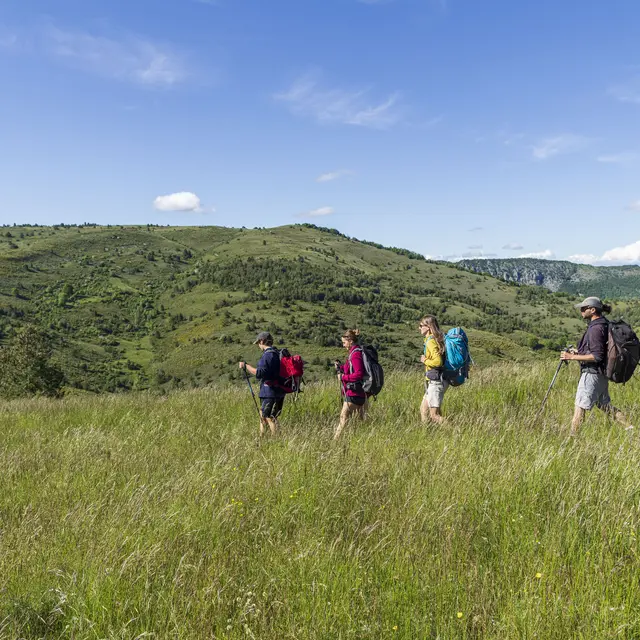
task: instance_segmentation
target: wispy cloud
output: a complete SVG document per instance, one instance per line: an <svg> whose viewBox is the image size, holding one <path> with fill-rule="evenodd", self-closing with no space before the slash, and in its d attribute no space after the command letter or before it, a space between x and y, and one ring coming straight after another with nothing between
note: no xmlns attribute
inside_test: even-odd
<svg viewBox="0 0 640 640"><path fill-rule="evenodd" d="M640 213L640 200L636 200L628 205L627 209L631 211Z"/></svg>
<svg viewBox="0 0 640 640"><path fill-rule="evenodd" d="M603 255L599 256L592 254L579 254L570 256L568 260L574 262L598 265L613 265L636 264L640 263L640 240L629 244L605 251Z"/></svg>
<svg viewBox="0 0 640 640"><path fill-rule="evenodd" d="M521 258L547 259L552 260L556 258L554 252L549 249L538 252L534 252L522 254L517 257Z"/></svg>
<svg viewBox="0 0 640 640"><path fill-rule="evenodd" d="M571 134L561 134L559 135L545 138L538 141L532 148L533 157L538 160L545 160L560 155L565 154L574 153L583 149L590 143L589 139L583 136Z"/></svg>
<svg viewBox="0 0 640 640"><path fill-rule="evenodd" d="M632 163L640 158L640 154L638 152L630 151L613 154L606 154L600 155L596 158L598 162L610 164L616 164L623 165Z"/></svg>
<svg viewBox="0 0 640 640"><path fill-rule="evenodd" d="M9 31L6 31L0 27L0 48L7 49L13 49L18 45L19 41L18 35Z"/></svg>
<svg viewBox="0 0 640 640"><path fill-rule="evenodd" d="M334 213L334 208L329 206L324 206L301 214L301 217L319 217L331 215Z"/></svg>
<svg viewBox="0 0 640 640"><path fill-rule="evenodd" d="M169 47L159 44L140 36L132 35L121 38L114 38L82 31L64 29L56 26L49 25L26 30L16 30L10 34L0 35L5 46L9 44L14 48L54 59L71 67L112 79L136 84L148 87L171 87L185 82L190 76L184 57Z"/></svg>
<svg viewBox="0 0 640 640"><path fill-rule="evenodd" d="M475 233L484 231L484 227L479 226L468 229L468 232L473 233Z"/></svg>
<svg viewBox="0 0 640 640"><path fill-rule="evenodd" d="M293 114L314 119L317 123L351 125L377 129L387 129L399 123L404 115L400 104L400 95L397 91L381 101L371 101L370 97L371 88L358 89L326 88L321 86L316 74L308 74L297 79L287 91L274 95L276 100L286 105Z"/></svg>
<svg viewBox="0 0 640 640"><path fill-rule="evenodd" d="M640 75L638 75L626 82L610 87L608 92L612 97L621 102L636 104L640 104Z"/></svg>
<svg viewBox="0 0 640 640"><path fill-rule="evenodd" d="M459 256L454 257L450 256L447 256L443 259L448 260L455 261L459 259L473 259L471 258L480 259L485 259L494 258L498 256L494 253L484 253L481 251L468 251L463 253Z"/></svg>
<svg viewBox="0 0 640 640"><path fill-rule="evenodd" d="M330 172L322 174L316 178L316 182L323 183L337 180L339 179L353 174L352 170L337 170L339 171Z"/></svg>
<svg viewBox="0 0 640 640"><path fill-rule="evenodd" d="M427 4L433 5L437 7L444 12L448 11L449 5L449 0L427 0ZM370 5L379 5L388 4L396 0L356 0L358 3Z"/></svg>
<svg viewBox="0 0 640 640"><path fill-rule="evenodd" d="M502 247L503 250L521 250L524 248L521 244L513 242L507 244Z"/></svg>

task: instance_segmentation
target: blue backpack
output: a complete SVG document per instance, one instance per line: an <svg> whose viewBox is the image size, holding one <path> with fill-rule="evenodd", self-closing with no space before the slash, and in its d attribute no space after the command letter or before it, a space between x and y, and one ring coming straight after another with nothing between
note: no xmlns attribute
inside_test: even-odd
<svg viewBox="0 0 640 640"><path fill-rule="evenodd" d="M456 327L449 330L445 336L445 349L446 353L443 374L443 379L449 382L451 386L459 386L463 384L469 376L469 367L472 361L470 356L467 336L464 330L460 327Z"/></svg>

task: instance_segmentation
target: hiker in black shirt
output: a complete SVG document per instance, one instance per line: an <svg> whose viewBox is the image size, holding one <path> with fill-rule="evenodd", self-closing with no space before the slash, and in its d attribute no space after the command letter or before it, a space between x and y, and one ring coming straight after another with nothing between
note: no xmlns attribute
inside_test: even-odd
<svg viewBox="0 0 640 640"><path fill-rule="evenodd" d="M609 381L605 373L607 361L609 328L607 319L601 314L611 312L611 306L603 304L598 297L589 297L575 307L580 309L582 317L589 322L587 329L580 341L577 352L563 351L560 356L563 361L575 360L580 363L581 375L576 395L574 414L571 427L571 435L576 435L584 419L586 412L596 406L613 417L628 429L633 428L625 416L611 404L608 389Z"/></svg>
<svg viewBox="0 0 640 640"><path fill-rule="evenodd" d="M240 368L255 376L260 382L260 388L259 397L261 401L260 414L260 436L265 435L265 426L269 427L272 435L276 434L279 428L278 419L282 411L284 400L286 394L281 385L280 370L280 353L273 345L273 338L269 332L261 332L253 343L258 345L262 351L262 356L255 368L244 362L239 363Z"/></svg>

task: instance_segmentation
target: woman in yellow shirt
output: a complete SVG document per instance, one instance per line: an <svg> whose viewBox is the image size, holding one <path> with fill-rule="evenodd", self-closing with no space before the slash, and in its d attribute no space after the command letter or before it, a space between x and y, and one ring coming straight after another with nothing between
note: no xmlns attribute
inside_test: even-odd
<svg viewBox="0 0 640 640"><path fill-rule="evenodd" d="M421 417L423 422L430 420L440 424L443 420L440 408L449 383L443 379L442 374L445 356L445 341L444 334L440 328L436 317L432 315L427 315L420 321L419 328L421 334L424 338L424 352L420 360L425 366L425 393L420 408Z"/></svg>

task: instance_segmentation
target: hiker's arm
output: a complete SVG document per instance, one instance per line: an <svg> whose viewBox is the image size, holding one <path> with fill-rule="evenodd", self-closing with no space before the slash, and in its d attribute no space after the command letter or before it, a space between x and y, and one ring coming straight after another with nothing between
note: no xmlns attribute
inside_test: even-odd
<svg viewBox="0 0 640 640"><path fill-rule="evenodd" d="M244 362L240 362L239 364L239 368L242 369L246 369L247 372L255 376L257 372L255 368L248 364Z"/></svg>
<svg viewBox="0 0 640 640"><path fill-rule="evenodd" d="M570 360L584 362L597 362L596 357L592 354L588 354L584 355L576 354L566 351L562 351L560 357L561 360L568 361Z"/></svg>
<svg viewBox="0 0 640 640"><path fill-rule="evenodd" d="M443 359L436 341L433 339L427 343L426 357L424 355L422 361L426 368L437 368L442 367L443 363Z"/></svg>
<svg viewBox="0 0 640 640"><path fill-rule="evenodd" d="M264 354L258 363L257 369L255 369L255 375L258 380L270 380L277 379L279 372L279 357L275 351L271 351Z"/></svg>

